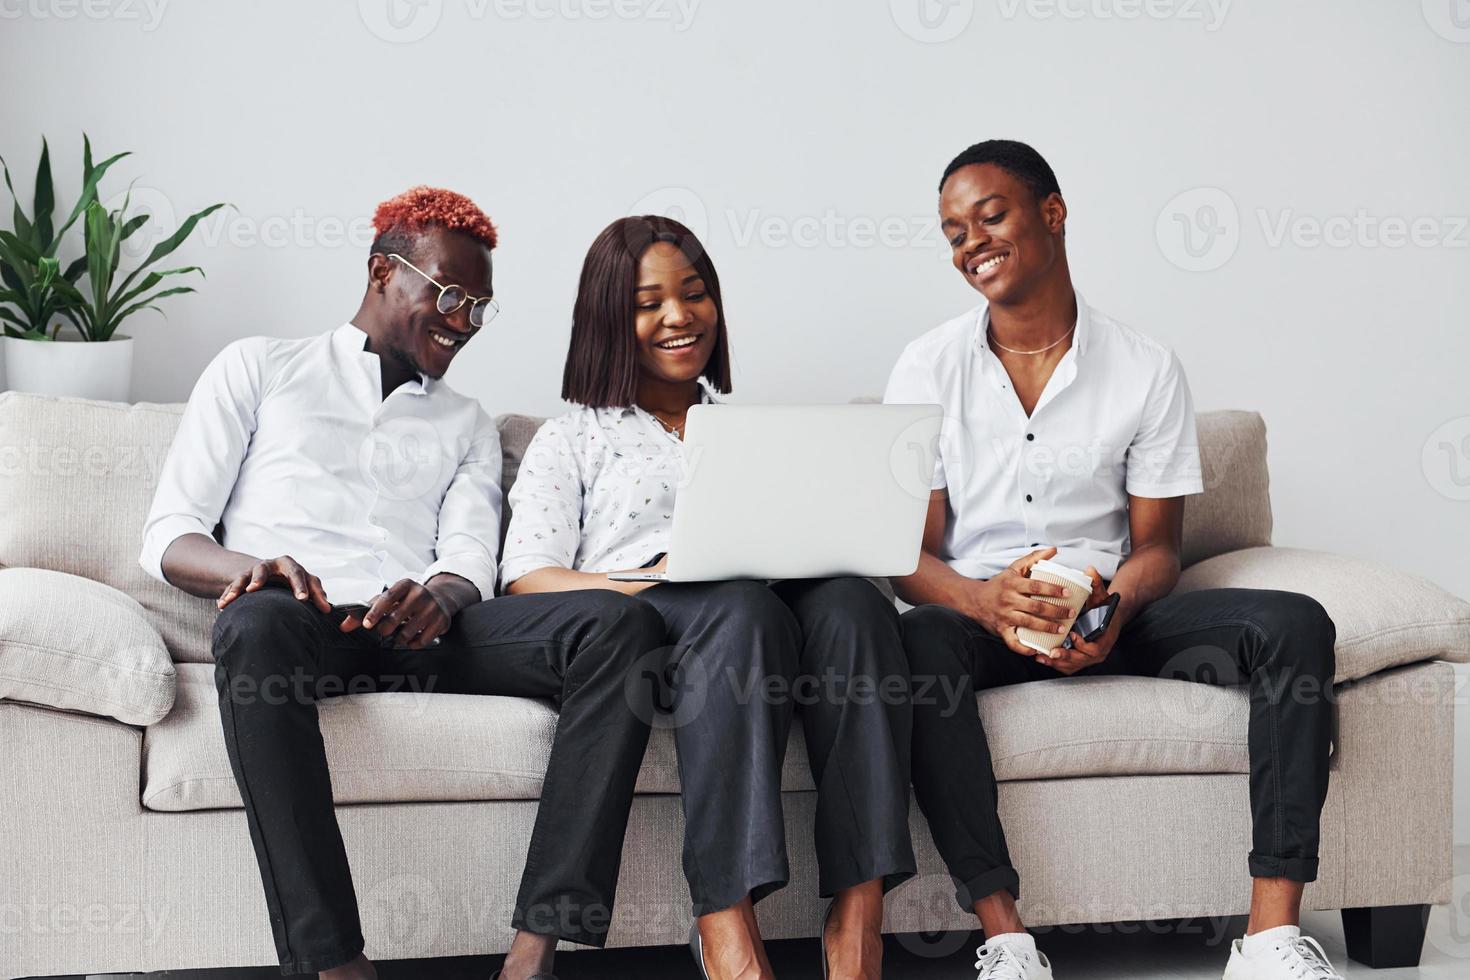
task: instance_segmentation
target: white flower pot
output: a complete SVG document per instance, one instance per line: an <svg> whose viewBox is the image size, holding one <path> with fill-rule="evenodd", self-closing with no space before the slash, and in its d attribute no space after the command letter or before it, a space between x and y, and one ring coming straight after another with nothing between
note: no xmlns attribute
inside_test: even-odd
<svg viewBox="0 0 1470 980"><path fill-rule="evenodd" d="M133 346L132 337L117 336L107 342L87 342L64 336L55 340L34 340L4 337L6 386L9 390L45 394L73 396L99 400L130 402Z"/></svg>

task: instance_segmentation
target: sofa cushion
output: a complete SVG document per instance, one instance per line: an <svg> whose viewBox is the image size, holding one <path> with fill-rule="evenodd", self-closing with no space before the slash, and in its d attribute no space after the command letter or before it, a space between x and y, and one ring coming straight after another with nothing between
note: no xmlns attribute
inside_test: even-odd
<svg viewBox="0 0 1470 980"><path fill-rule="evenodd" d="M1321 603L1336 625L1336 683L1358 679L1395 666L1431 659L1470 663L1470 604L1420 577L1356 558L1299 549L1263 547L1243 550L1211 558L1185 570L1177 588L1182 591L1226 587L1276 589L1305 593Z"/></svg>
<svg viewBox="0 0 1470 980"><path fill-rule="evenodd" d="M1272 519L1270 504L1265 423L1258 413L1243 411L1211 411L1197 415L1204 492L1186 499L1181 562L1186 567L1202 560L1237 549L1268 545L1271 541Z"/></svg>
<svg viewBox="0 0 1470 980"><path fill-rule="evenodd" d="M1059 678L996 688L979 694L980 712L992 753L996 778L1001 781L1091 776L1178 773L1247 773L1249 768L1246 734L1249 706L1244 689L1215 687L1178 680L1120 676Z"/></svg>
<svg viewBox="0 0 1470 980"><path fill-rule="evenodd" d="M0 568L0 698L113 718L131 725L149 726L167 715L175 698L175 670L161 637L150 623L145 611L134 599L106 585L69 574L33 568Z"/></svg>
<svg viewBox="0 0 1470 980"><path fill-rule="evenodd" d="M189 595L149 577L138 564L142 529L164 459L182 413L182 405L127 404L4 391L0 401L0 566L47 569L85 577L122 591L141 604L175 661L209 661L209 632L217 611L213 602Z"/></svg>
<svg viewBox="0 0 1470 980"><path fill-rule="evenodd" d="M1176 681L1125 677L1058 678L988 691L978 696L999 780L1017 780L1110 774L1247 772L1246 724L1248 705L1244 692ZM555 730L556 714L546 702L519 698L428 693L395 692L346 696L322 701L319 713L335 798L340 804L537 798ZM143 805L151 810L174 811L241 807L225 751L211 666L180 664L175 710L144 734ZM672 731L655 728L636 787L639 794L677 793L680 785ZM798 716L786 757L782 786L787 791L814 790Z"/></svg>

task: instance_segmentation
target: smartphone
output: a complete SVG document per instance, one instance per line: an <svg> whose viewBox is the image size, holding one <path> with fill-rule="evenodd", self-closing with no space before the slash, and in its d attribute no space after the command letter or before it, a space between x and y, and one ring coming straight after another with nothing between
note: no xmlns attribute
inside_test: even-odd
<svg viewBox="0 0 1470 980"><path fill-rule="evenodd" d="M1107 632L1120 601L1120 595L1112 592L1105 604L1083 612L1078 618L1062 646L1068 649L1073 648L1072 633L1080 634L1086 642L1094 642Z"/></svg>
<svg viewBox="0 0 1470 980"><path fill-rule="evenodd" d="M355 616L360 622L370 608L370 604L364 603L350 603L348 604L333 604L331 608L334 615L338 616L339 624L349 616ZM430 648L439 646L443 636L430 640L426 646Z"/></svg>
<svg viewBox="0 0 1470 980"><path fill-rule="evenodd" d="M348 616L355 616L361 619L366 613L370 607L369 604L361 603L351 603L349 604L334 604L331 606L332 612L341 619L345 619Z"/></svg>

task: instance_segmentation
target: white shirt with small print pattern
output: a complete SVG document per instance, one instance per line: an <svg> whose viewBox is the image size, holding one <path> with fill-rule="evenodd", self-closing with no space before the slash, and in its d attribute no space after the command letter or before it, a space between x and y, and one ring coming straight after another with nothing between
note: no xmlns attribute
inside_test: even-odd
<svg viewBox="0 0 1470 980"><path fill-rule="evenodd" d="M684 443L649 412L635 406L616 408L580 408L545 422L529 444L515 482L507 497L512 513L502 554L501 580L505 587L532 571L552 567L597 573L640 568L670 547L675 495L684 470ZM708 390L701 386L701 402L711 402Z"/></svg>

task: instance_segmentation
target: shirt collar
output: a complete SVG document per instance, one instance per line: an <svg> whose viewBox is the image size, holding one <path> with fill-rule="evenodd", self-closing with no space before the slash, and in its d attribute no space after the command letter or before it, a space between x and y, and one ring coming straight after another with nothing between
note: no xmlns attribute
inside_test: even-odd
<svg viewBox="0 0 1470 980"><path fill-rule="evenodd" d="M1073 340L1072 347L1079 359L1086 354L1091 328L1090 309L1080 291L1074 291L1077 313L1076 330Z"/></svg>
<svg viewBox="0 0 1470 980"><path fill-rule="evenodd" d="M711 404L715 402L713 395L707 384L706 378L699 378L700 397L699 404ZM622 418L639 410L636 405L613 407L609 410L614 413L616 418Z"/></svg>
<svg viewBox="0 0 1470 980"><path fill-rule="evenodd" d="M1073 290L1077 311L1077 318L1070 351L1078 360L1085 355L1091 330L1090 310L1080 291ZM990 353L986 339L989 323L989 301L983 301L975 310L975 328L973 342L975 351L982 355Z"/></svg>
<svg viewBox="0 0 1470 980"><path fill-rule="evenodd" d="M381 372L380 358L376 353L366 350L368 334L349 320L333 331L331 341L333 350L342 356L365 362L370 361L372 369L376 372ZM417 372L417 385L412 379L404 385L402 390L415 394L431 394L440 379L435 379L422 372Z"/></svg>

